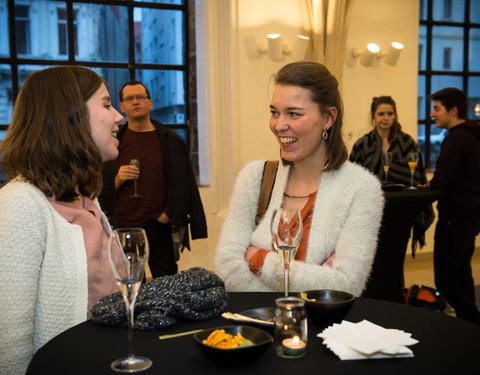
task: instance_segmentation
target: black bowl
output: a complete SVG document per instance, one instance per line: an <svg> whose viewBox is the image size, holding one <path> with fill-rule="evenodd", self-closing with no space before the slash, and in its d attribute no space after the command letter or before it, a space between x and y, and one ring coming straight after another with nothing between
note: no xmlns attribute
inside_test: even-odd
<svg viewBox="0 0 480 375"><path fill-rule="evenodd" d="M299 298L306 300L305 304L308 316L312 322L325 326L328 326L334 323L338 323L342 321L351 309L352 306L356 297L348 292L326 289L324 290L312 290L299 293Z"/></svg>
<svg viewBox="0 0 480 375"><path fill-rule="evenodd" d="M266 351L268 347L273 341L273 337L268 333L261 329L245 325L237 325L233 326L228 326L209 328L193 335L195 341L203 352L212 360L223 365L230 366L237 366L251 363L258 359ZM252 341L254 345L229 349L223 349L217 348L204 344L202 341L206 339L215 329L224 329L226 333L228 333L234 336L239 333L248 340Z"/></svg>
<svg viewBox="0 0 480 375"><path fill-rule="evenodd" d="M261 308L256 308L240 312L241 315L256 319L263 320L267 322L273 322L274 318L275 308L273 307L259 307ZM268 323L245 322L245 323L249 323L252 325L258 325L264 327L271 327L272 325Z"/></svg>

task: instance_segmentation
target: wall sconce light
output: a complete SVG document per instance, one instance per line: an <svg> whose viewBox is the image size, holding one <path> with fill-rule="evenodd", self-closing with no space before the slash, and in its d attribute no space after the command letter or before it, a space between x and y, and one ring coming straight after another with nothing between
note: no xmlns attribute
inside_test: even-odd
<svg viewBox="0 0 480 375"><path fill-rule="evenodd" d="M268 34L267 37L268 42L268 46L260 42L259 48L259 52L263 54L268 53L270 58L275 61L278 61L282 59L284 54L289 54L290 50L289 46L283 43L281 34L274 33L272 34Z"/></svg>
<svg viewBox="0 0 480 375"><path fill-rule="evenodd" d="M367 66L371 65L375 58L384 58L385 63L389 65L395 65L397 62L402 50L403 50L404 46L401 42L392 42L389 50L386 55L381 52L379 45L375 43L369 43L366 50L362 53L359 53L357 49L355 48L352 49L352 54L355 58L360 57L360 61L362 65Z"/></svg>
<svg viewBox="0 0 480 375"><path fill-rule="evenodd" d="M360 59L359 60L362 65L367 66L371 65L371 64L376 56L377 58L381 57L380 55L380 47L375 43L367 43L367 48L363 53L359 53L357 49L355 48L352 49L352 54L355 58L359 57Z"/></svg>
<svg viewBox="0 0 480 375"><path fill-rule="evenodd" d="M269 34L267 35L268 45L268 50L269 56L272 60L277 61L282 59L284 53L285 54L289 54L290 52L289 47L285 44L282 43L282 39L281 34Z"/></svg>
<svg viewBox="0 0 480 375"><path fill-rule="evenodd" d="M306 36L301 35L297 35L293 50L292 50L288 44L283 43L283 40L281 34L275 34L268 34L267 37L268 42L268 46L262 43L259 44L258 49L260 53L265 54L268 52L269 57L273 60L276 61L282 60L283 56L291 54L296 59L303 59L305 55L308 44L310 38Z"/></svg>
<svg viewBox="0 0 480 375"><path fill-rule="evenodd" d="M402 43L398 42L392 42L389 50L385 56L384 59L385 63L392 66L396 64L400 55L402 50L403 50L404 46Z"/></svg>
<svg viewBox="0 0 480 375"><path fill-rule="evenodd" d="M305 59L306 52L310 41L310 37L298 34L295 41L294 47L292 53L292 57L296 60L301 60Z"/></svg>

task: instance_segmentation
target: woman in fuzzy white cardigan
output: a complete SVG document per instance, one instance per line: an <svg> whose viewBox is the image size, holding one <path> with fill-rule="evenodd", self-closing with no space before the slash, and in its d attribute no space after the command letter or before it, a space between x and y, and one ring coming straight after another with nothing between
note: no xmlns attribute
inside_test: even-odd
<svg viewBox="0 0 480 375"><path fill-rule="evenodd" d="M337 81L322 64L304 61L286 65L277 73L271 105L270 129L276 137L280 146L282 161L278 168L270 202L264 218L256 227L255 223L264 161L253 161L244 168L238 176L215 255L215 271L225 282L228 291L283 291L283 270L280 259L273 249L269 225L273 209L283 207L302 209L313 202L312 208L304 218L310 222L310 230L303 233L307 237L307 249L303 259L292 261L290 272L290 290L297 291L316 289L330 289L343 290L359 296L364 288L370 272L375 252L383 208L383 195L378 179L361 167L347 161L347 151L341 135L342 121L342 105Z"/></svg>
<svg viewBox="0 0 480 375"><path fill-rule="evenodd" d="M0 191L0 288L2 299L0 306L0 375L24 375L34 353L49 340L71 327L87 319L89 307L102 297L116 291L117 287L106 254L110 227L96 200L102 185L102 161L115 159L118 155L118 141L114 136L123 117L110 105L110 96L103 80L92 70L81 67L52 67L33 73L24 83L16 100L11 122L5 140L0 144L1 166L7 173L10 180Z"/></svg>

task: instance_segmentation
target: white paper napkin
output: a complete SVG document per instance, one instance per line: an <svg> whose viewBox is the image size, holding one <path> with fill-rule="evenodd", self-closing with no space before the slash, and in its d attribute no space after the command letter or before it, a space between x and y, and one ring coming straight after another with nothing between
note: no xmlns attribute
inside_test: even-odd
<svg viewBox="0 0 480 375"><path fill-rule="evenodd" d="M413 353L407 346L416 344L419 341L412 338L411 334L397 329L386 329L367 320L364 320L358 323L353 323L345 320L338 324L334 324L317 335L318 337L323 338L323 344L333 351L341 360L365 359L414 357Z"/></svg>

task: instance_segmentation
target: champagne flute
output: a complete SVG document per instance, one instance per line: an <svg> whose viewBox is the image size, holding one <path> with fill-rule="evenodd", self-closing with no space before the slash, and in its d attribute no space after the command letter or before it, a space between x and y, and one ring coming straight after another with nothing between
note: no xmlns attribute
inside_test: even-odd
<svg viewBox="0 0 480 375"><path fill-rule="evenodd" d="M385 182L389 181L388 180L388 173L390 166L392 158L392 153L390 152L382 152L382 158L384 171L385 177Z"/></svg>
<svg viewBox="0 0 480 375"><path fill-rule="evenodd" d="M284 284L285 296L288 297L289 289L289 273L291 260L295 257L296 252L302 236L303 226L302 218L299 210L291 208L280 208L273 211L271 222L271 230L274 249L280 257L283 266L284 276Z"/></svg>
<svg viewBox="0 0 480 375"><path fill-rule="evenodd" d="M134 158L133 157L130 161L130 165L131 165L139 169L140 171L140 164L138 159ZM135 178L134 181L134 194L130 196L132 197L140 197L142 196L137 193L137 178Z"/></svg>
<svg viewBox="0 0 480 375"><path fill-rule="evenodd" d="M145 231L140 228L119 228L112 231L109 242L108 248L109 260L114 276L121 291L126 305L128 328L128 356L116 360L111 363L111 368L118 372L136 372L145 370L152 366L152 361L145 357L135 356L134 351L134 306L139 289L144 276L145 266L148 260L149 252L149 246Z"/></svg>
<svg viewBox="0 0 480 375"><path fill-rule="evenodd" d="M414 173L418 163L418 153L416 152L412 152L408 153L408 164L410 169L411 175L411 182L410 189L415 189L414 185L413 184Z"/></svg>

